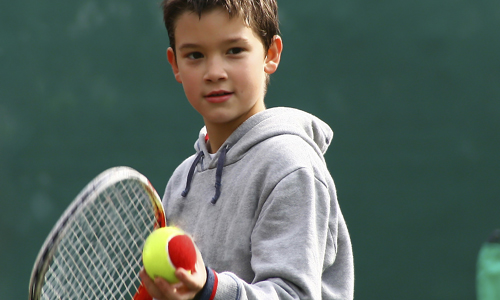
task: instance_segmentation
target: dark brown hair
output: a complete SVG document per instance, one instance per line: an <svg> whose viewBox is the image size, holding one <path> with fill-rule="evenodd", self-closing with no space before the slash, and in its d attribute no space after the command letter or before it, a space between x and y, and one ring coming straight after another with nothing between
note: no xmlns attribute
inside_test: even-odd
<svg viewBox="0 0 500 300"><path fill-rule="evenodd" d="M164 21L168 34L171 46L175 53L175 28L178 17L183 13L187 11L196 13L201 17L203 13L216 8L223 8L228 12L230 17L242 17L246 25L253 29L260 37L266 52L269 48L275 35L279 35L279 30L278 9L276 0L163 0L161 5L163 12Z"/></svg>

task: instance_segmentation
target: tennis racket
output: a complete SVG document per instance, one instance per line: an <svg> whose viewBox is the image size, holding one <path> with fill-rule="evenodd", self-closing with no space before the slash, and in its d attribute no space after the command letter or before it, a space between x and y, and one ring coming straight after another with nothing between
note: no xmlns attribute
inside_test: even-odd
<svg viewBox="0 0 500 300"><path fill-rule="evenodd" d="M143 300L151 298L140 281L138 274L142 267L142 250L145 240L153 229L166 226L166 220L159 196L146 177L130 167L115 167L105 171L92 180L78 195L62 215L46 239L38 255L31 275L29 293L29 300L79 299L98 299Z"/></svg>

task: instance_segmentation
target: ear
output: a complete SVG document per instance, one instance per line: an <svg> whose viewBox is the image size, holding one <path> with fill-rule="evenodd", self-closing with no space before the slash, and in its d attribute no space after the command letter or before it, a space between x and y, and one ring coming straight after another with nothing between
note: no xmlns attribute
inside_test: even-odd
<svg viewBox="0 0 500 300"><path fill-rule="evenodd" d="M177 82L182 83L181 77L180 76L179 69L177 64L176 57L174 51L170 46L167 50L167 58L172 68L175 78Z"/></svg>
<svg viewBox="0 0 500 300"><path fill-rule="evenodd" d="M281 55L283 48L283 43L281 37L277 35L275 35L270 46L265 59L265 63L264 70L267 74L271 74L275 72L277 69L280 61Z"/></svg>

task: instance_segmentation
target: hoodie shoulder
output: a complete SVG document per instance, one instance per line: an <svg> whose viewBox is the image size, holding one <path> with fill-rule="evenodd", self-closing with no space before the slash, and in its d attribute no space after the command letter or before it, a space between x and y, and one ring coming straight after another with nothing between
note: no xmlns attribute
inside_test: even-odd
<svg viewBox="0 0 500 300"><path fill-rule="evenodd" d="M290 135L299 138L305 142L316 152L319 157L322 157L327 150L333 138L333 132L329 126L324 122L311 114L292 108L279 107L277 108L270 108L251 117L244 123L230 136L226 142L231 148L229 152L231 157L230 160L236 160L245 155L248 150L265 141L265 140L285 135Z"/></svg>
<svg viewBox="0 0 500 300"><path fill-rule="evenodd" d="M286 131L287 129L292 131L306 140L310 139L318 147L322 154L326 152L333 138L333 132L329 125L317 117L309 113L297 109L281 107L276 108L272 108L268 110L273 119L271 122L276 123L281 129Z"/></svg>

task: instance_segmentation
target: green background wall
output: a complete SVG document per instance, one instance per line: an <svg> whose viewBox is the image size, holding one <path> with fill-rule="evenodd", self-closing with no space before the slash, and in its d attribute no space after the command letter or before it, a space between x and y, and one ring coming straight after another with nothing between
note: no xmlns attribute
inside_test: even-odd
<svg viewBox="0 0 500 300"><path fill-rule="evenodd" d="M337 184L340 202L352 235L356 269L356 299L475 299L475 264L479 248L492 230L500 226L500 101L500 2L495 0L434 0L412 1L391 0L313 1L281 0L280 7L284 52L279 70L272 78L266 105L297 107L317 115L329 123L335 131L335 138L326 158ZM0 289L3 299L27 299L30 272L40 246L63 210L89 180L109 166L128 165L147 175L161 194L174 167L190 153L202 121L185 100L181 86L174 81L164 53L168 43L157 1L108 0L62 1L21 0L0 2Z"/></svg>

